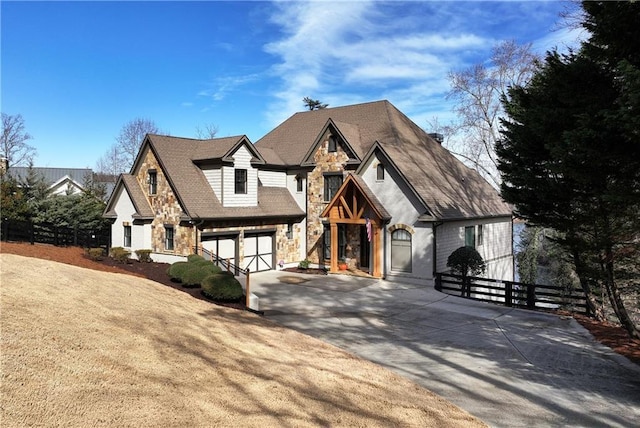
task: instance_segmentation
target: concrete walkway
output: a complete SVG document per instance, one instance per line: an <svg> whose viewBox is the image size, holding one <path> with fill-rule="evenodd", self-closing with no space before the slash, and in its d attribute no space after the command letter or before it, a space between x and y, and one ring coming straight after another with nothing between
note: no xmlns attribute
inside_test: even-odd
<svg viewBox="0 0 640 428"><path fill-rule="evenodd" d="M495 427L572 426L638 426L640 422L640 368L594 340L588 331L571 318L502 307L446 295L429 288L393 282L339 275L317 276L271 271L251 275L251 291L259 296L260 308L268 319L322 340L386 367L436 393Z"/></svg>

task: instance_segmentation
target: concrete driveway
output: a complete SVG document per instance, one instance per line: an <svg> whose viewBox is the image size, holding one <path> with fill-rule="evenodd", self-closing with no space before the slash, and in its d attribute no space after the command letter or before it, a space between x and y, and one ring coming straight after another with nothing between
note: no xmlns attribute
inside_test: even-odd
<svg viewBox="0 0 640 428"><path fill-rule="evenodd" d="M571 318L502 307L446 295L429 288L393 282L339 275L317 276L271 271L253 274L251 278L251 291L260 297L259 304L267 319L325 341L390 369L436 393L495 427L572 426L638 426L640 419L640 368L594 340L588 331Z"/></svg>

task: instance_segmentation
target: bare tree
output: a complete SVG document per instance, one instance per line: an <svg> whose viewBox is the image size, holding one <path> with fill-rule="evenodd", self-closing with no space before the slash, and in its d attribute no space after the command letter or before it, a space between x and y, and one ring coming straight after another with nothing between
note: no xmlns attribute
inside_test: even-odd
<svg viewBox="0 0 640 428"><path fill-rule="evenodd" d="M116 141L98 161L95 167L99 173L116 176L122 173L128 172L132 167L144 139L147 134L160 133L159 129L153 121L146 119L137 118L124 125L121 129Z"/></svg>
<svg viewBox="0 0 640 428"><path fill-rule="evenodd" d="M36 149L26 143L33 137L25 131L24 120L21 115L10 115L3 113L1 114L2 124L2 131L0 143L0 156L6 159L9 166L27 166L31 164L36 153Z"/></svg>
<svg viewBox="0 0 640 428"><path fill-rule="evenodd" d="M158 128L154 122L147 119L137 118L124 125L116 139L118 149L122 158L124 170L128 170L132 167L145 136L149 133L153 134L159 132Z"/></svg>
<svg viewBox="0 0 640 428"><path fill-rule="evenodd" d="M96 165L96 170L98 173L114 177L116 177L121 173L127 171L123 157L121 154L117 145L113 144L108 150L98 161Z"/></svg>
<svg viewBox="0 0 640 428"><path fill-rule="evenodd" d="M451 129L456 129L456 144L447 147L455 154L462 158L489 181L497 187L500 183L495 152L495 144L499 136L500 125L499 118L504 115L500 100L510 86L522 85L528 82L536 68L539 58L531 49L531 44L519 45L514 41L504 41L493 47L491 57L487 63L477 64L460 71L451 71L448 77L452 87L446 98L455 100L456 104L454 110L458 115L459 123Z"/></svg>
<svg viewBox="0 0 640 428"><path fill-rule="evenodd" d="M215 138L219 130L218 126L213 124L208 124L204 126L204 129L200 128L200 126L196 126L196 137L200 139L211 139Z"/></svg>

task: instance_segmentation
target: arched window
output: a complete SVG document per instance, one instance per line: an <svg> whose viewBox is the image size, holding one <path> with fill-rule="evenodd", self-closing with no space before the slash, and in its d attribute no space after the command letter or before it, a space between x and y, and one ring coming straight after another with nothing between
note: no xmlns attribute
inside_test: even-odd
<svg viewBox="0 0 640 428"><path fill-rule="evenodd" d="M391 235L391 271L412 272L412 252L411 235L406 229L395 229Z"/></svg>

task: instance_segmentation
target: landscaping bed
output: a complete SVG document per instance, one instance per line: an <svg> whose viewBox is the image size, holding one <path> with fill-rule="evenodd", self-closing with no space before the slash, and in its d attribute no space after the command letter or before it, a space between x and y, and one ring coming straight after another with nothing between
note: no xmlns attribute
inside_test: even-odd
<svg viewBox="0 0 640 428"><path fill-rule="evenodd" d="M69 264L96 270L133 275L146 278L189 294L197 299L208 301L201 293L200 288L185 288L180 283L172 282L167 273L169 264L152 262L148 263L142 263L135 261L129 264L120 264L106 257L101 261L90 260L83 249L76 247L55 247L50 245L1 242L0 247L0 252L10 253L30 257L35 257ZM578 322L591 332L595 339L636 363L640 365L640 341L630 339L625 330L620 326L606 322L600 322L590 318L576 314L571 314ZM211 302L216 304L241 309L245 308L244 301L237 303Z"/></svg>

